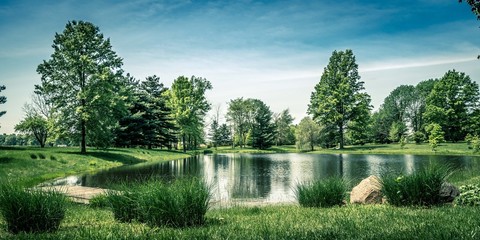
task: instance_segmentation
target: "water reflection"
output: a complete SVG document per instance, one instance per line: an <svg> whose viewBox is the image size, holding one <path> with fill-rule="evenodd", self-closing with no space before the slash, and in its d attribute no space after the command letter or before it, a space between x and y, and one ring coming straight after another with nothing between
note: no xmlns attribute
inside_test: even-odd
<svg viewBox="0 0 480 240"><path fill-rule="evenodd" d="M216 201L229 202L241 200L271 202L287 202L294 201L293 190L297 183L333 176L343 176L355 184L369 175L378 175L385 171L400 171L406 173L411 173L421 168L433 163L447 164L457 169L473 169L480 170L480 159L475 157L455 156L426 156L404 155L358 155L340 154L336 155L330 154L295 154L222 154L197 156L182 160L153 164L140 164L118 168L98 173L94 175L86 175L75 181L69 178L69 182L74 182L86 186L104 187L113 182L129 180L143 179L153 176L160 176L166 178L182 176L193 176L203 178L214 186L214 197Z"/></svg>

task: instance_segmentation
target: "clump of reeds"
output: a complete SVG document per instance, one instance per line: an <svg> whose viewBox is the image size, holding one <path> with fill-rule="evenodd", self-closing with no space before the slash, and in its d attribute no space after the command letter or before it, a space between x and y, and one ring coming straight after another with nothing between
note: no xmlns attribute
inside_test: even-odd
<svg viewBox="0 0 480 240"><path fill-rule="evenodd" d="M298 184L294 190L296 198L301 206L306 207L330 207L338 205L343 205L347 190L347 184L345 180L340 177L330 177L330 178L308 182Z"/></svg>

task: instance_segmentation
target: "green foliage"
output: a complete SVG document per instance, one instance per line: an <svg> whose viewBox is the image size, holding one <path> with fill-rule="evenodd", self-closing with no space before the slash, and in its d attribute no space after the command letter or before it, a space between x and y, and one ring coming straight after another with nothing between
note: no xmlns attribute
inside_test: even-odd
<svg viewBox="0 0 480 240"><path fill-rule="evenodd" d="M429 206L442 204L443 200L440 195L441 186L445 182L447 177L450 175L451 171L448 167L437 166L434 166L418 170L410 175L401 175L390 173L384 173L381 179L382 192L387 199L388 203L397 206Z"/></svg>
<svg viewBox="0 0 480 240"><path fill-rule="evenodd" d="M35 159L34 160L38 158L36 154L35 153L31 153L33 154L30 154L31 159Z"/></svg>
<svg viewBox="0 0 480 240"><path fill-rule="evenodd" d="M107 194L100 194L95 196L89 200L89 206L93 208L106 208L110 206L108 199Z"/></svg>
<svg viewBox="0 0 480 240"><path fill-rule="evenodd" d="M67 22L64 32L56 35L52 46L54 51L49 60L42 63L38 66L37 71L41 76L41 85L36 86L36 92L48 98L48 102L52 104L52 124L56 137L66 137L72 140L80 142L81 152L86 153L87 142L98 147L107 147L113 139L113 131L117 127L118 121L126 112L126 99L130 95L127 90L125 79L122 75L122 59L113 51L109 39L105 39L99 28L88 22L80 21Z"/></svg>
<svg viewBox="0 0 480 240"><path fill-rule="evenodd" d="M187 149L191 150L195 149L199 143L203 140L204 119L207 113L211 109L211 105L207 100L205 95L206 91L212 89L211 83L206 79L193 76L189 79L183 76L181 76L175 79L170 90L165 93L168 95L167 106L172 110L171 114L180 132L184 153Z"/></svg>
<svg viewBox="0 0 480 240"><path fill-rule="evenodd" d="M313 151L315 146L319 143L319 142L321 127L311 119L311 118L307 116L302 119L298 125L295 132L296 134L296 147L298 150L302 150Z"/></svg>
<svg viewBox="0 0 480 240"><path fill-rule="evenodd" d="M407 137L406 137L402 135L399 141L401 148L403 149L407 143L408 142Z"/></svg>
<svg viewBox="0 0 480 240"><path fill-rule="evenodd" d="M106 197L106 201L112 210L115 220L122 222L130 222L141 219L141 216L139 203L141 191L138 189L133 188L129 188L125 186L121 188L120 187L121 191L111 191L107 192Z"/></svg>
<svg viewBox="0 0 480 240"><path fill-rule="evenodd" d="M68 201L64 195L55 191L46 191L38 189L24 189L19 186L7 183L7 184L0 185L0 212L3 218L5 219L8 231L15 234L21 232L33 233L46 232L55 232L59 227L61 222L64 218Z"/></svg>
<svg viewBox="0 0 480 240"><path fill-rule="evenodd" d="M475 153L479 152L480 150L480 137L477 135L476 135L472 137L471 141L471 145L474 152Z"/></svg>
<svg viewBox="0 0 480 240"><path fill-rule="evenodd" d="M438 144L444 142L444 133L440 125L435 123L432 123L426 127L426 130L429 135L428 140L430 145L432 149L432 151L436 151L436 149L438 146Z"/></svg>
<svg viewBox="0 0 480 240"><path fill-rule="evenodd" d="M476 184L471 184L467 185L464 185L459 187L460 193L460 195L456 197L454 201L455 205L472 206L480 206L480 185Z"/></svg>
<svg viewBox="0 0 480 240"><path fill-rule="evenodd" d="M414 133L413 135L413 139L417 145L418 144L419 144L425 141L425 134L419 131L418 131Z"/></svg>
<svg viewBox="0 0 480 240"><path fill-rule="evenodd" d="M145 223L153 227L160 227L164 226L175 227L186 227L202 225L205 223L205 216L210 204L211 194L210 188L206 183L201 180L192 178L186 179L178 179L169 184L158 180L151 180L146 183L138 184L128 187L123 187L121 191L112 191L107 194L107 199L113 211L115 219L122 222L131 222L135 220L141 222Z"/></svg>
<svg viewBox="0 0 480 240"><path fill-rule="evenodd" d="M153 147L166 147L170 149L176 141L175 133L176 129L171 118L171 110L167 105L167 96L166 92L168 89L164 87L157 76L153 75L148 77L139 84L138 81L132 78L129 79L133 94L132 102L129 109L129 114L120 120L120 127L117 131L116 145L129 147L140 146L144 146L150 149Z"/></svg>
<svg viewBox="0 0 480 240"><path fill-rule="evenodd" d="M41 148L45 147L45 144L47 140L49 128L48 130L48 124L46 120L38 114L33 114L35 115L28 116L15 126L15 131L34 135L36 139L40 144Z"/></svg>
<svg viewBox="0 0 480 240"><path fill-rule="evenodd" d="M274 118L275 131L274 140L276 146L285 145L290 145L295 143L295 136L293 131L292 124L294 119L291 115L288 108L285 110L278 114L275 114L273 118Z"/></svg>
<svg viewBox="0 0 480 240"><path fill-rule="evenodd" d="M315 90L311 93L310 103L308 107L308 113L312 115L314 120L325 126L336 126L331 128L325 128L325 130L331 130L335 137L338 137L338 142L343 149L344 144L344 135L345 129L350 121L355 121L364 122L369 117L370 105L370 97L367 93L363 92L364 88L358 72L358 65L356 64L355 57L350 49L345 51L334 51L326 68L325 68L319 83L315 86Z"/></svg>
<svg viewBox="0 0 480 240"><path fill-rule="evenodd" d="M329 207L336 206L344 204L344 200L346 196L347 186L346 181L339 177L332 177L325 179L299 184L298 183L295 189L295 195L299 203L303 207Z"/></svg>
<svg viewBox="0 0 480 240"><path fill-rule="evenodd" d="M427 105L424 117L428 123L436 123L440 125L445 133L445 139L448 141L460 141L464 139L469 130L468 128L471 124L472 115L478 107L479 95L479 88L477 83L471 80L469 76L464 73L453 70L447 72L443 77L436 82L433 89L427 98Z"/></svg>
<svg viewBox="0 0 480 240"><path fill-rule="evenodd" d="M393 142L399 142L400 140L405 134L407 130L407 129L406 125L402 122L393 122L390 128L389 133L389 140Z"/></svg>

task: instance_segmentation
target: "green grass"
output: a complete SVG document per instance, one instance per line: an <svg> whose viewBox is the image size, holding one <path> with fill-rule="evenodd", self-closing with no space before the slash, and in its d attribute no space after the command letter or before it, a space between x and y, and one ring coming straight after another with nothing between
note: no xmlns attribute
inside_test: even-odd
<svg viewBox="0 0 480 240"><path fill-rule="evenodd" d="M74 205L67 209L66 217L56 233L29 234L23 233L15 236L4 231L0 219L0 238L9 239L154 239L478 239L480 232L480 207L458 207L444 206L429 208L399 208L386 205L367 206L349 205L343 207L325 208L303 208L296 206L277 206L246 208L239 207L226 209L211 210L207 213L205 225L198 227L181 229L164 227L159 228L140 223L120 223L115 221L110 210L102 209L94 209L86 206Z"/></svg>
<svg viewBox="0 0 480 240"><path fill-rule="evenodd" d="M52 232L57 230L61 222L65 216L65 212L68 201L65 195L59 192L53 191L44 191L37 189L25 189L16 185L7 183L0 185L0 214L5 220L8 231L12 233L25 232L33 233L40 232Z"/></svg>
<svg viewBox="0 0 480 240"><path fill-rule="evenodd" d="M451 172L447 167L433 165L423 169L418 170L409 175L401 175L389 173L381 177L382 191L389 203L396 206L430 206L442 204L444 201L439 194L443 183L445 183L447 178Z"/></svg>
<svg viewBox="0 0 480 240"><path fill-rule="evenodd" d="M301 206L306 207L329 207L338 206L343 204L347 194L347 184L342 178L338 177L330 177L332 178L323 179L310 182L297 184L295 190L295 194L296 198Z"/></svg>
<svg viewBox="0 0 480 240"><path fill-rule="evenodd" d="M22 147L0 147L0 182L7 180L18 183L25 186L31 186L52 179L81 173L98 171L127 164L132 164L151 161L162 161L185 158L191 156L179 152L171 151L136 149L112 149L107 151L92 149L88 149L88 154L80 154L78 148L43 148L30 147L26 148Z"/></svg>
<svg viewBox="0 0 480 240"><path fill-rule="evenodd" d="M468 148L467 144L463 142L458 143L443 143L438 146L436 152L432 151L430 145L426 143L421 144L409 143L402 148L399 144L368 144L361 146L346 146L343 150L333 148L329 149L323 149L316 146L315 151L308 153L333 154L338 154L342 153L349 154L400 154L423 155L457 155L480 156L480 152L474 152L474 150ZM244 148L238 147L233 148L230 146L223 146L216 149L212 148L207 149L213 153L296 153L301 151L296 149L294 145L288 145L286 146L274 146L268 149L264 150L255 149L248 146Z"/></svg>

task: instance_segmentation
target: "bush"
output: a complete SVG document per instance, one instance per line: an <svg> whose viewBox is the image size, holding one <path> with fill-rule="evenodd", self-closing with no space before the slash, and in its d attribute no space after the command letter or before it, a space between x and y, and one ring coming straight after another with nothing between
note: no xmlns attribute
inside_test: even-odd
<svg viewBox="0 0 480 240"><path fill-rule="evenodd" d="M340 177L332 177L322 180L318 180L313 182L309 182L297 185L295 189L295 195L300 205L304 207L331 207L337 205L342 205L344 200L346 196L347 186L346 182Z"/></svg>
<svg viewBox="0 0 480 240"><path fill-rule="evenodd" d="M151 226L156 227L166 226L173 227L184 227L202 225L205 221L205 215L210 206L211 194L210 188L204 181L194 178L176 180L169 184L158 180L152 180L141 185L137 184L128 191L108 192L107 199L114 213L115 219L124 222L130 222L134 220L145 223Z"/></svg>
<svg viewBox="0 0 480 240"><path fill-rule="evenodd" d="M441 187L450 173L450 167L432 166L417 171L411 175L403 176L405 175L385 174L381 177L382 191L389 203L396 206L428 206L437 205L443 203L443 200L440 194Z"/></svg>
<svg viewBox="0 0 480 240"><path fill-rule="evenodd" d="M150 226L162 226L181 227L196 226L204 224L205 220L205 215L210 205L211 195L210 187L204 182L198 179L193 178L191 179L182 179L176 180L169 184L158 181L150 183L150 191L145 191L139 202L143 220Z"/></svg>
<svg viewBox="0 0 480 240"><path fill-rule="evenodd" d="M418 131L414 133L413 135L413 139L417 145L418 144L419 144L425 141L426 138L424 133L423 133L419 131Z"/></svg>
<svg viewBox="0 0 480 240"><path fill-rule="evenodd" d="M38 158L36 154L32 153L33 154L30 154L31 159L37 159Z"/></svg>
<svg viewBox="0 0 480 240"><path fill-rule="evenodd" d="M454 204L458 205L473 206L480 206L480 185L464 185L459 188L460 192L461 192L459 196L455 198Z"/></svg>
<svg viewBox="0 0 480 240"><path fill-rule="evenodd" d="M57 230L63 218L64 220L66 208L68 201L65 195L56 191L45 191L38 189L26 189L10 184L5 184L0 186L0 212L6 222L8 231L15 234L21 232L33 233L46 232L53 232Z"/></svg>
<svg viewBox="0 0 480 240"><path fill-rule="evenodd" d="M40 159L46 159L46 157L43 153L39 153L38 155Z"/></svg>
<svg viewBox="0 0 480 240"><path fill-rule="evenodd" d="M107 192L106 197L106 201L113 211L114 217L117 221L124 222L131 222L135 220L140 220L139 206L140 190L133 188L132 190L128 190L124 187L123 191L111 191Z"/></svg>

